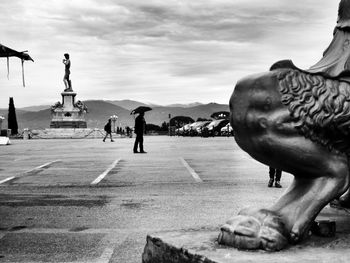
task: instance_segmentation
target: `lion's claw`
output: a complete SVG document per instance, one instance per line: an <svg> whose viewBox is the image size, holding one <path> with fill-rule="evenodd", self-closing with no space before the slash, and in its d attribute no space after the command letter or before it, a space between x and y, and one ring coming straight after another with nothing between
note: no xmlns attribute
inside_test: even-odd
<svg viewBox="0 0 350 263"><path fill-rule="evenodd" d="M266 210L260 210L248 215L245 213L237 216L228 221L226 224L221 227L221 232L218 238L219 245L220 244L231 246L241 249L263 249L269 251L277 251L282 249L287 246L289 235L281 218L274 213Z"/></svg>

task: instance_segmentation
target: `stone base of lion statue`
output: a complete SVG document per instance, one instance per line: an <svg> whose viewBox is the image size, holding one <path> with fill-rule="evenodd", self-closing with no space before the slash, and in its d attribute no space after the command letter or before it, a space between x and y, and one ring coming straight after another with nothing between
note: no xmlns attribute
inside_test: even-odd
<svg viewBox="0 0 350 263"><path fill-rule="evenodd" d="M337 222L337 232L330 237L322 237L311 234L302 242L294 246L287 246L287 249L276 253L271 253L261 249L257 250L242 250L223 245L218 245L218 228L208 229L203 228L155 233L147 236L147 242L142 257L142 263L203 263L264 262L268 263L275 262L350 262L350 255L349 251L350 243L350 226L347 222L349 219L350 211L343 209L338 209L327 206L317 218L318 221L323 222L328 220Z"/></svg>

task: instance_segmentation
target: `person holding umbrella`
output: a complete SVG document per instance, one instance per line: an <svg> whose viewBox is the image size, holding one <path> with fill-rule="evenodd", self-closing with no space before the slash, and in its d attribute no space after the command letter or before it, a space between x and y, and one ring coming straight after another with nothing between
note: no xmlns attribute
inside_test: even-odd
<svg viewBox="0 0 350 263"><path fill-rule="evenodd" d="M134 114L139 113L135 120L135 124L134 131L136 135L136 138L134 143L133 152L136 153L148 153L144 151L143 144L143 135L145 132L146 123L144 117L144 112L147 111L151 110L151 108L143 106L140 106L132 111L131 114ZM138 151L138 147L139 149L141 151Z"/></svg>

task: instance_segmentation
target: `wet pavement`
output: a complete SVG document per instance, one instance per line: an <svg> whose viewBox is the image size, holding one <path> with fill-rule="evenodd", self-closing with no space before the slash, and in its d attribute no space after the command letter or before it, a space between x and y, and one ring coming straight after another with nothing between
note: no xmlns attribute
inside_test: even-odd
<svg viewBox="0 0 350 263"><path fill-rule="evenodd" d="M268 167L257 162L239 148L232 137L208 138L191 138L160 136L145 136L145 144L146 154L132 154L133 138L119 138L112 143L94 139L42 140L14 140L12 145L0 147L0 262L109 262L132 263L141 262L141 257L146 241L147 234L163 231L179 231L189 229L219 229L219 226L245 206L269 206L277 199L291 182L292 176L288 174L282 174L282 189L274 188L267 188L268 174Z"/></svg>

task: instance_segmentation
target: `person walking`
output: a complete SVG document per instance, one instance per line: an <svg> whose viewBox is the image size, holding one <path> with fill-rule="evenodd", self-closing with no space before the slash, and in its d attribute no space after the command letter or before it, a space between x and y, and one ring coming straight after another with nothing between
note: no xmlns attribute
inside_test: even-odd
<svg viewBox="0 0 350 263"><path fill-rule="evenodd" d="M282 172L281 170L271 167L269 167L269 176L270 178L268 183L268 187L272 187L274 182L275 182L275 187L278 188L282 188L281 184L280 183Z"/></svg>
<svg viewBox="0 0 350 263"><path fill-rule="evenodd" d="M110 136L111 142L115 142L114 141L112 138L111 123L111 119L108 119L108 121L106 125L105 124L104 129L106 133L106 134L103 140L104 143L105 141L109 134Z"/></svg>
<svg viewBox="0 0 350 263"><path fill-rule="evenodd" d="M144 117L144 112L140 112L138 116L137 116L135 120L135 124L134 131L136 135L135 144L134 142L133 152L136 153L146 153L148 153L144 151L143 144L143 135L145 131L146 123ZM138 146L140 150L139 152L138 151Z"/></svg>

